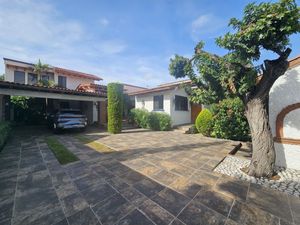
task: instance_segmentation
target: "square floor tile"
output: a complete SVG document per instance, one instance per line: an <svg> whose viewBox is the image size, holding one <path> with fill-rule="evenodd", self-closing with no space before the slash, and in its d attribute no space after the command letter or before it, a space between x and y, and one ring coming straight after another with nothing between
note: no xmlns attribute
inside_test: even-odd
<svg viewBox="0 0 300 225"><path fill-rule="evenodd" d="M175 216L183 209L190 200L190 199L183 195L171 189L167 188L165 189L154 196L153 195L152 200L168 211Z"/></svg>
<svg viewBox="0 0 300 225"><path fill-rule="evenodd" d="M242 202L235 201L229 216L229 218L233 220L239 224L249 224L270 225L279 225L279 219L273 215L270 214L260 209L245 203L240 203Z"/></svg>
<svg viewBox="0 0 300 225"><path fill-rule="evenodd" d="M86 200L90 205L94 205L98 203L99 202L103 201L113 195L117 193L116 192L112 187L107 184L99 184L98 186L89 188L84 190L82 193L82 194Z"/></svg>
<svg viewBox="0 0 300 225"><path fill-rule="evenodd" d="M120 225L154 225L148 218L139 211L135 209L135 210L130 213L119 221L117 224Z"/></svg>
<svg viewBox="0 0 300 225"><path fill-rule="evenodd" d="M148 199L141 205L140 205L139 209L148 216L151 220L157 224L163 225L167 225L175 218L171 214L156 203L149 199Z"/></svg>
<svg viewBox="0 0 300 225"><path fill-rule="evenodd" d="M227 218L210 209L203 205L198 205L197 207L193 204L189 204L180 214L178 217L180 220L189 225L223 225Z"/></svg>
<svg viewBox="0 0 300 225"><path fill-rule="evenodd" d="M100 223L95 215L90 208L86 208L86 209L80 211L67 218L69 225L81 225L85 224L92 225L100 225Z"/></svg>
<svg viewBox="0 0 300 225"><path fill-rule="evenodd" d="M74 193L62 199L61 200L62 205L66 216L70 216L71 215L88 207L88 204L84 198L78 193Z"/></svg>
<svg viewBox="0 0 300 225"><path fill-rule="evenodd" d="M156 182L150 179L143 179L143 180L139 182L134 184L133 186L139 191L148 197L150 197L161 191L163 188L164 190L164 186L163 186Z"/></svg>
<svg viewBox="0 0 300 225"><path fill-rule="evenodd" d="M125 216L132 210L134 209L134 206L131 204L123 197L119 194L117 194L113 196L96 205L92 208L93 210L100 220L102 224L106 225L110 225L114 224L120 219Z"/></svg>
<svg viewBox="0 0 300 225"><path fill-rule="evenodd" d="M193 200L194 205L197 206L200 204L203 204L212 209L227 217L233 203L233 199L222 194L212 191L200 191Z"/></svg>
<svg viewBox="0 0 300 225"><path fill-rule="evenodd" d="M284 219L288 221L292 221L292 217L290 207L289 207L287 194L265 188L259 185L253 184L251 184L249 190L247 202L248 202L259 208L260 208L272 214Z"/></svg>

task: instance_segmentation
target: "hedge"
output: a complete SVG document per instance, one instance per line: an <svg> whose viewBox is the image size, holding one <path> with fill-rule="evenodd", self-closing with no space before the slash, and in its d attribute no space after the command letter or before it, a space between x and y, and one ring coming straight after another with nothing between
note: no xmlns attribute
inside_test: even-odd
<svg viewBox="0 0 300 225"><path fill-rule="evenodd" d="M11 132L11 126L10 122L4 121L5 122L0 122L0 151L1 151L6 143L7 140Z"/></svg>
<svg viewBox="0 0 300 225"><path fill-rule="evenodd" d="M150 129L155 130L162 131L166 131L171 129L171 118L168 114L164 113L156 112L151 112L148 119L149 127Z"/></svg>
<svg viewBox="0 0 300 225"><path fill-rule="evenodd" d="M138 127L147 128L154 130L161 131L166 131L171 129L171 118L168 114L159 112L151 112L151 113L144 109L132 109L130 112L130 121L137 125Z"/></svg>
<svg viewBox="0 0 300 225"><path fill-rule="evenodd" d="M211 109L213 114L213 121L212 136L219 138L235 140L244 141L250 141L250 131L248 123L246 118L244 114L244 106L242 102L239 98L234 98L232 99L226 99L222 101L217 104L212 105Z"/></svg>
<svg viewBox="0 0 300 225"><path fill-rule="evenodd" d="M132 123L137 125L138 127L145 128L149 128L149 121L148 121L150 113L145 109L133 109L130 111L130 115L129 117Z"/></svg>
<svg viewBox="0 0 300 225"><path fill-rule="evenodd" d="M196 119L195 123L196 129L197 127L198 132L206 136L210 136L212 125L212 116L213 118L211 111L207 109L203 109L199 114Z"/></svg>
<svg viewBox="0 0 300 225"><path fill-rule="evenodd" d="M108 131L111 133L120 133L122 129L122 125L123 105L123 85L118 83L109 83L107 86L108 106Z"/></svg>

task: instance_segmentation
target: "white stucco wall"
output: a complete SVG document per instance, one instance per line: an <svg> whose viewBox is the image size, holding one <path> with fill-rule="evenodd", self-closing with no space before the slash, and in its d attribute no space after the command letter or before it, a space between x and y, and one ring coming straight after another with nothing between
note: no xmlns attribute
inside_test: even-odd
<svg viewBox="0 0 300 225"><path fill-rule="evenodd" d="M92 79L83 78L75 76L63 75L55 73L54 76L54 81L57 85L58 81L58 77L59 75L67 77L66 86L68 89L72 89L75 90L78 86L80 84L87 84L94 83L94 80ZM14 82L14 69L5 67L5 81ZM28 72L25 72L25 84L28 84ZM23 71L25 70L21 70L19 71ZM40 79L39 77L38 80Z"/></svg>
<svg viewBox="0 0 300 225"><path fill-rule="evenodd" d="M135 96L135 108L145 109L152 113L153 109L153 97L157 95L163 95L164 97L164 110L161 112L164 112L170 115L172 120L172 126L189 123L191 122L191 110L190 103L188 103L189 110L187 111L176 111L175 109L175 105L174 101L175 99L175 95L178 95L187 97L187 95L184 89L173 89L175 90L171 90L160 92L150 93L142 95Z"/></svg>
<svg viewBox="0 0 300 225"><path fill-rule="evenodd" d="M171 96L172 96L171 105L171 116L173 124L174 125L186 124L191 123L191 109L190 102L188 102L188 111L181 111L175 110L175 95L181 96L188 97L188 96L184 89L180 88L182 89L177 89L173 90Z"/></svg>
<svg viewBox="0 0 300 225"><path fill-rule="evenodd" d="M285 138L300 139L300 109L297 109L290 112L285 116L284 120L283 133Z"/></svg>
<svg viewBox="0 0 300 225"><path fill-rule="evenodd" d="M278 114L286 107L291 104L300 103L300 66L297 66L288 70L287 72L276 81L270 91L269 100L269 119L272 133L275 138L276 135L276 119ZM300 169L300 145L291 145L287 144L275 143L276 157L276 164L280 166L284 166L289 168ZM284 120L283 132L285 138L300 139L300 110L294 110L287 114Z"/></svg>
<svg viewBox="0 0 300 225"><path fill-rule="evenodd" d="M163 95L164 97L164 101L163 106L164 110L160 112L164 112L170 115L171 115L170 102L171 96L171 92L169 91L165 91L167 92L162 92L150 93L148 94L135 96L135 108L145 109L149 111L150 112L154 111L153 106L153 97L159 95Z"/></svg>

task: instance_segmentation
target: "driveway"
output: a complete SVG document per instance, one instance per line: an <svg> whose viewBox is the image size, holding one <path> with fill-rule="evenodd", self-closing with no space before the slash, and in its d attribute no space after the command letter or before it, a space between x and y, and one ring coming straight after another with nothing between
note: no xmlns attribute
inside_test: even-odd
<svg viewBox="0 0 300 225"><path fill-rule="evenodd" d="M172 131L168 132L132 131L116 135L110 135L103 133L87 132L87 137L100 142L112 148L111 152L102 153L94 150L81 143L71 135L61 135L57 137L65 146L79 157L79 161L64 166L60 165L42 138L48 133L23 131L16 133L0 154L0 224L46 224L67 224L71 225L76 224L170 224L174 225L187 224L225 224L229 225L240 224L300 224L300 202L299 198L291 196L219 174L212 171L215 166L226 156L236 143L228 141L204 138L199 135L187 135Z"/></svg>

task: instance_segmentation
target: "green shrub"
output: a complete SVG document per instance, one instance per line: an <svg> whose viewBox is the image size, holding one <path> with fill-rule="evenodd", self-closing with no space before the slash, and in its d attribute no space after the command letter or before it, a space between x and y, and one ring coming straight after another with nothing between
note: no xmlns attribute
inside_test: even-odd
<svg viewBox="0 0 300 225"><path fill-rule="evenodd" d="M108 106L108 131L111 133L120 133L122 129L122 125L123 105L123 85L118 83L111 83L107 85Z"/></svg>
<svg viewBox="0 0 300 225"><path fill-rule="evenodd" d="M145 109L132 109L130 112L130 117L137 126L143 128L149 128L149 117L150 113Z"/></svg>
<svg viewBox="0 0 300 225"><path fill-rule="evenodd" d="M164 113L154 112L149 112L145 109L132 109L130 112L129 120L131 121L139 127L144 128L151 128L149 129L155 130L166 131L171 129L171 118L168 114Z"/></svg>
<svg viewBox="0 0 300 225"><path fill-rule="evenodd" d="M10 122L4 121L2 122L0 122L0 151L1 151L5 144L11 132L11 126Z"/></svg>
<svg viewBox="0 0 300 225"><path fill-rule="evenodd" d="M219 138L230 139L235 140L246 141L250 140L250 132L247 120L244 114L244 107L242 102L238 97L233 99L226 99L212 106L213 118L213 129L212 136Z"/></svg>
<svg viewBox="0 0 300 225"><path fill-rule="evenodd" d="M149 128L153 130L166 131L171 129L171 118L168 114L164 113L156 112L151 112L149 116L148 123L149 121Z"/></svg>
<svg viewBox="0 0 300 225"><path fill-rule="evenodd" d="M207 109L203 109L199 114L196 119L195 124L196 127L199 132L200 133L206 136L210 136L212 125L212 119L213 117L211 112Z"/></svg>

